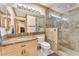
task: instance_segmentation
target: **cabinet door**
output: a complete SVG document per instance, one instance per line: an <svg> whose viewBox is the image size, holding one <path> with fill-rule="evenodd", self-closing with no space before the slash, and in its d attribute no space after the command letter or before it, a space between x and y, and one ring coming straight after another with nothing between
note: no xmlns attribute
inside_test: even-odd
<svg viewBox="0 0 79 59"><path fill-rule="evenodd" d="M33 56L37 55L37 48L34 46L24 46L26 47L21 47L21 50L20 48L18 52L19 54L17 55L26 56Z"/></svg>
<svg viewBox="0 0 79 59"><path fill-rule="evenodd" d="M35 40L33 41L26 42L20 45L20 49L18 51L19 55L28 56L32 56L37 55L37 42ZM29 44L29 45L28 46L28 44Z"/></svg>
<svg viewBox="0 0 79 59"><path fill-rule="evenodd" d="M2 55L5 56L17 56L18 54L18 46L14 45L7 45L9 46L2 47Z"/></svg>
<svg viewBox="0 0 79 59"><path fill-rule="evenodd" d="M27 47L29 48L26 48L29 53L28 54L29 56L33 56L37 55L37 46L36 45L32 46L33 45L29 46Z"/></svg>
<svg viewBox="0 0 79 59"><path fill-rule="evenodd" d="M17 53L18 51L18 56L28 56L29 53L27 49L25 48L28 48L27 45L22 45L24 44L18 46L21 46L19 47Z"/></svg>
<svg viewBox="0 0 79 59"><path fill-rule="evenodd" d="M24 48L28 51L28 55L31 56L37 55L37 42L36 41L32 41L28 43L30 44L30 45Z"/></svg>

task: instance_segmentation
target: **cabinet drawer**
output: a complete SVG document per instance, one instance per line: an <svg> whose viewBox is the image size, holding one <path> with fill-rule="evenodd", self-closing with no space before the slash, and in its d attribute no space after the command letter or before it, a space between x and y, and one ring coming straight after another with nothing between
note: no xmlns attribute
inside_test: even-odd
<svg viewBox="0 0 79 59"><path fill-rule="evenodd" d="M29 45L27 46L32 45L33 45L37 44L36 40L34 40L30 41L21 43L22 44Z"/></svg>
<svg viewBox="0 0 79 59"><path fill-rule="evenodd" d="M17 45L19 47L31 46L33 46L37 45L37 44L36 40L31 40L33 41L23 42L20 43L14 45Z"/></svg>

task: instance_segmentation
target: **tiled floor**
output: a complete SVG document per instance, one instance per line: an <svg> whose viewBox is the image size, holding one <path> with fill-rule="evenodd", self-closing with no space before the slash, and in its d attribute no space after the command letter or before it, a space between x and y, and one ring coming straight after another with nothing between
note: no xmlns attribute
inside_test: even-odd
<svg viewBox="0 0 79 59"><path fill-rule="evenodd" d="M51 53L53 54L47 55L50 56L59 56L55 53Z"/></svg>
<svg viewBox="0 0 79 59"><path fill-rule="evenodd" d="M48 51L50 52L46 53L40 49L38 51L38 56L47 56L53 54L51 53L55 53L52 51Z"/></svg>

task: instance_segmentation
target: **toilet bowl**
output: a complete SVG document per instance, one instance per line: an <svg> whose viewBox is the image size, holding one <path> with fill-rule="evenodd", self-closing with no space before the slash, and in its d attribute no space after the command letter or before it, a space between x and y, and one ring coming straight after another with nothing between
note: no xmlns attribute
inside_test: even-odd
<svg viewBox="0 0 79 59"><path fill-rule="evenodd" d="M41 44L41 48L46 49L50 49L50 44L46 42L42 42Z"/></svg>
<svg viewBox="0 0 79 59"><path fill-rule="evenodd" d="M50 44L46 42L42 42L41 45L41 51L43 54L44 55L48 55L50 52Z"/></svg>
<svg viewBox="0 0 79 59"><path fill-rule="evenodd" d="M50 51L50 44L47 42L45 42L45 36L43 35L39 35L41 36L37 36L37 41L38 43L41 47L41 53L42 51L44 55L48 55L48 54Z"/></svg>

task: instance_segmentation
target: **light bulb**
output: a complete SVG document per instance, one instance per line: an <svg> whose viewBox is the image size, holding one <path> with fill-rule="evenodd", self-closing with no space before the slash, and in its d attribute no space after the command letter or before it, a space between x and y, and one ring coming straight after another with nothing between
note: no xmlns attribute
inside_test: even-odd
<svg viewBox="0 0 79 59"><path fill-rule="evenodd" d="M59 18L60 18L62 17L52 14L52 16Z"/></svg>
<svg viewBox="0 0 79 59"><path fill-rule="evenodd" d="M67 21L69 19L65 18L63 18L61 19Z"/></svg>
<svg viewBox="0 0 79 59"><path fill-rule="evenodd" d="M22 4L18 4L18 6L22 6Z"/></svg>

